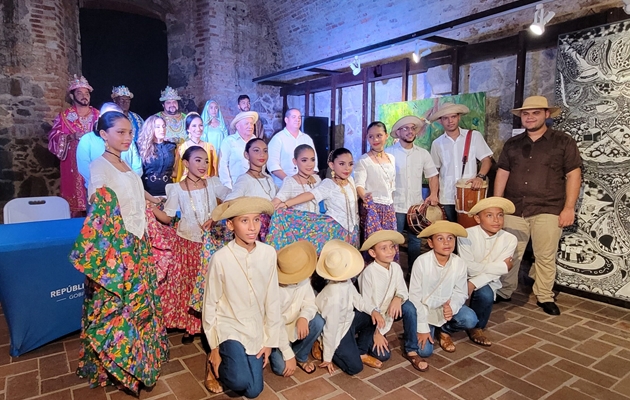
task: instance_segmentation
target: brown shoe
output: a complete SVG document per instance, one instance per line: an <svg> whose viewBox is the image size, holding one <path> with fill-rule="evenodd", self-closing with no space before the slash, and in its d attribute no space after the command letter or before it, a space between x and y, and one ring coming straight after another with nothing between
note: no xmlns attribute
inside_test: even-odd
<svg viewBox="0 0 630 400"><path fill-rule="evenodd" d="M213 370L210 360L210 354L208 354L206 364L206 374L205 378L204 385L209 392L214 393L222 393L224 390L222 386L215 376Z"/></svg>
<svg viewBox="0 0 630 400"><path fill-rule="evenodd" d="M323 361L323 355L322 351L321 344L318 339L316 340L312 347L311 354L314 359L319 361Z"/></svg>
<svg viewBox="0 0 630 400"><path fill-rule="evenodd" d="M382 362L374 357L373 357L366 354L360 356L363 364L370 367L375 368L381 368L382 366Z"/></svg>
<svg viewBox="0 0 630 400"><path fill-rule="evenodd" d="M440 331L439 338L439 343L441 348L445 351L451 353L455 351L455 345L453 342L451 337L447 333L441 332Z"/></svg>
<svg viewBox="0 0 630 400"><path fill-rule="evenodd" d="M488 347L492 344L490 340L488 340L484 334L483 330L479 328L472 328L474 329L467 330L467 333L470 339L470 340L479 345Z"/></svg>

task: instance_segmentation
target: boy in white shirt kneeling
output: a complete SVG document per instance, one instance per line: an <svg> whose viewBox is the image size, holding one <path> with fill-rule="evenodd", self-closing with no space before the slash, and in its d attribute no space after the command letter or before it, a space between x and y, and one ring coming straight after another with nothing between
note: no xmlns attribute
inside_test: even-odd
<svg viewBox="0 0 630 400"><path fill-rule="evenodd" d="M270 201L256 197L243 197L221 204L214 209L211 216L214 221L227 220L227 228L234 232L234 239L215 253L210 260L204 295L202 316L203 328L211 349L204 385L213 393L223 392L223 386L249 398L256 398L263 390L263 369L266 365L272 348L278 347L280 330L284 328L280 311L276 252L274 248L257 240L261 225L260 213L273 214L274 207Z"/></svg>
<svg viewBox="0 0 630 400"><path fill-rule="evenodd" d="M314 344L321 335L325 322L318 312L315 302L315 295L309 279L315 270L317 262L317 254L315 246L310 242L302 240L284 247L277 252L278 274L281 312L285 326L280 332L279 347L272 350L270 358L271 369L275 374L290 377L295 371L296 365L308 374L315 372L316 367L312 362L308 362L308 355Z"/></svg>
<svg viewBox="0 0 630 400"><path fill-rule="evenodd" d="M512 260L517 244L517 239L515 235L503 230L504 214L514 214L515 206L510 200L500 197L490 197L480 201L468 212L479 225L465 229L469 235L465 238L458 238L458 248L459 256L466 262L468 274L468 293L470 300L470 307L476 314L478 318L478 324L467 332L470 338L474 343L484 346L490 346L491 342L486 337L483 332L488 322L496 295L496 291L502 287L500 277L510 271L513 266Z"/></svg>
<svg viewBox="0 0 630 400"><path fill-rule="evenodd" d="M390 354L389 343L385 336L390 330L394 321L402 318L404 330L403 336L404 342L402 353L418 371L426 371L429 364L418 355L419 351L417 335L417 312L415 307L409 299L409 294L400 265L393 261L396 254L397 246L405 242L403 235L396 231L390 230L381 230L370 235L363 245L360 251L366 251L375 260L368 265L360 275L358 280L363 300L366 308L376 313L377 327L374 334L374 344L369 354L382 361L389 360Z"/></svg>
<svg viewBox="0 0 630 400"><path fill-rule="evenodd" d="M445 352L455 352L455 346L450 335L459 331L473 329L477 324L478 320L475 312L464 304L468 298L467 285L467 272L466 263L458 256L453 253L456 243L456 237L466 237L468 232L459 224L447 221L436 221L419 233L419 237L428 239L427 241L432 250L417 258L413 266L409 290L410 298L417 310L417 332L421 358L432 355L434 339L438 338L440 346ZM435 329L440 330L437 336Z"/></svg>
<svg viewBox="0 0 630 400"><path fill-rule="evenodd" d="M383 364L379 360L367 354L371 347L375 328L375 321L367 314L361 297L351 280L363 270L364 262L360 252L352 245L340 240L331 240L324 245L317 263L316 271L323 278L329 281L316 298L316 303L320 312L326 323L324 327L322 336L323 348L323 361L319 366L327 369L331 375L334 371L333 362L343 371L350 375L359 374L363 369L363 364L379 369Z"/></svg>

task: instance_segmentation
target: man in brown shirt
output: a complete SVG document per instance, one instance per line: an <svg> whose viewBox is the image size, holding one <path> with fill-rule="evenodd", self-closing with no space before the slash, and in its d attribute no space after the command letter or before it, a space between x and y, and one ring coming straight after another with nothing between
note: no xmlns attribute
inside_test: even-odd
<svg viewBox="0 0 630 400"><path fill-rule="evenodd" d="M515 204L516 213L504 216L504 229L517 236L518 242L513 265L519 266L526 246L531 236L535 260L529 275L535 280L533 291L537 298L537 304L549 315L559 315L560 311L554 301L553 287L556 273L556 257L559 241L564 227L572 225L575 217L575 205L580 191L582 162L576 142L570 135L546 127L545 123L546 119L557 116L560 112L559 108L549 107L546 98L539 96L531 96L524 101L523 107L511 111L516 115L520 116L525 132L508 140L505 144L499 159L493 195L507 198ZM518 284L518 268L513 268L501 279L503 287L497 291L497 301L509 301Z"/></svg>

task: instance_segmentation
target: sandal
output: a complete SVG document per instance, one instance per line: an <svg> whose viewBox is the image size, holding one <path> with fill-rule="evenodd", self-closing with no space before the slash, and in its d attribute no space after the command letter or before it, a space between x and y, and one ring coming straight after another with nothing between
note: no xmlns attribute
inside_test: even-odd
<svg viewBox="0 0 630 400"><path fill-rule="evenodd" d="M429 365L427 361L418 355L419 354L410 355L404 352L403 353L403 357L409 361L410 361L413 367L417 370L421 372L425 372L429 369ZM420 366L421 362L422 363L426 364L426 367L422 368Z"/></svg>
<svg viewBox="0 0 630 400"><path fill-rule="evenodd" d="M205 388L212 393L218 394L223 392L224 390L222 386L215 376L213 370L210 360L210 354L208 354L206 362L206 374L204 384Z"/></svg>
<svg viewBox="0 0 630 400"><path fill-rule="evenodd" d="M323 357L321 344L317 339L313 345L311 352L311 354L314 359L319 361L323 361Z"/></svg>
<svg viewBox="0 0 630 400"><path fill-rule="evenodd" d="M466 331L471 341L479 345L489 347L492 343L488 340L484 334L482 329L478 328L474 328Z"/></svg>
<svg viewBox="0 0 630 400"><path fill-rule="evenodd" d="M301 362L297 361L296 363L299 368L303 370L306 374L311 374L315 372L317 368L316 367L313 362ZM308 370L309 365L312 369Z"/></svg>
<svg viewBox="0 0 630 400"><path fill-rule="evenodd" d="M440 332L439 337L439 343L441 348L446 352L451 353L455 352L455 345L453 342L451 337L447 333L441 332Z"/></svg>
<svg viewBox="0 0 630 400"><path fill-rule="evenodd" d="M381 368L382 366L382 362L376 358L366 354L362 355L361 356L361 360L364 365L374 368Z"/></svg>

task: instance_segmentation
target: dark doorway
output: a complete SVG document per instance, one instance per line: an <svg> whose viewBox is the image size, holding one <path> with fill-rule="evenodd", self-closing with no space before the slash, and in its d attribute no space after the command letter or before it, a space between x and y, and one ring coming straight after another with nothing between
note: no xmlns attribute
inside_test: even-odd
<svg viewBox="0 0 630 400"><path fill-rule="evenodd" d="M135 14L109 10L81 8L80 13L80 25L83 74L94 89L90 103L95 107L100 107L104 102L111 101L112 86L127 85L134 96L130 109L145 118L161 110L159 99L161 90L167 85L168 67L166 24L161 20Z"/></svg>

